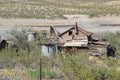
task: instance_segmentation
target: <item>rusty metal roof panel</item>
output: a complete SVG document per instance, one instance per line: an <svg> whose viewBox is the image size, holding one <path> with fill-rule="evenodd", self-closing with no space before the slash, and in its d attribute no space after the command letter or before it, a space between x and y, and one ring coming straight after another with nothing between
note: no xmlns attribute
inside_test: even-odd
<svg viewBox="0 0 120 80"><path fill-rule="evenodd" d="M89 42L90 44L101 45L105 45L109 42L103 41L98 41L96 42Z"/></svg>
<svg viewBox="0 0 120 80"><path fill-rule="evenodd" d="M69 46L75 47L76 46L87 46L88 42L88 40L71 40L73 41L68 41L63 45L68 47Z"/></svg>

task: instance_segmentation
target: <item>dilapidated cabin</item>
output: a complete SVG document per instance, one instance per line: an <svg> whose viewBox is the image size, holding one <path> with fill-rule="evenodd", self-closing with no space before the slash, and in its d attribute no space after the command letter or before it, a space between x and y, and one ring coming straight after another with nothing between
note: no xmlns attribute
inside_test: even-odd
<svg viewBox="0 0 120 80"><path fill-rule="evenodd" d="M78 26L76 22L76 25L71 28L60 34L59 35L60 42L58 43L63 44L60 46L69 47L87 47L88 43L88 42L92 40L91 37L93 33L84 29L83 29L79 27Z"/></svg>
<svg viewBox="0 0 120 80"><path fill-rule="evenodd" d="M75 47L74 48L82 49L80 48L85 49L89 52L93 54L93 53L97 54L96 53L98 54L98 52L101 56L101 54L105 54L106 52L106 43L108 42L101 40L97 40L92 37L93 33L78 26L76 22L76 25L65 31L61 33L57 31L58 30L54 27L50 27L50 33L52 38L50 39L53 39L57 37L58 38L59 38L58 44L58 48L62 49L60 48L66 49L67 47L67 49Z"/></svg>
<svg viewBox="0 0 120 80"><path fill-rule="evenodd" d="M99 55L97 54L101 55L105 55L107 51L106 47L108 46L105 44L109 43L107 41L98 39L98 40L94 38L93 39L93 35L92 37L93 33L89 31L78 26L76 22L76 25L75 25L67 30L63 32L60 32L56 29L57 27L56 28L51 26L50 29L50 33L49 42L44 44L50 44L57 45L56 51L57 49L59 50L66 49L64 50L68 49L66 50L73 48L73 47L82 50L80 49L85 49L87 51L92 55ZM52 45L47 45L48 47Z"/></svg>

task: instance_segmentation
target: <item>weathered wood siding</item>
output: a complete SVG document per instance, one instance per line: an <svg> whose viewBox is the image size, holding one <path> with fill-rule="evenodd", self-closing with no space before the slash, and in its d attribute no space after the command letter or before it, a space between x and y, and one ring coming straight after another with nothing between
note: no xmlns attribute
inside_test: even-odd
<svg viewBox="0 0 120 80"><path fill-rule="evenodd" d="M67 32L65 34L61 36L60 41L61 42L66 42L66 41L74 39L85 40L87 39L87 35L86 35L83 33L79 31L77 35L75 29L74 29L72 30L71 30ZM70 36L69 33L71 31L72 31L72 34Z"/></svg>

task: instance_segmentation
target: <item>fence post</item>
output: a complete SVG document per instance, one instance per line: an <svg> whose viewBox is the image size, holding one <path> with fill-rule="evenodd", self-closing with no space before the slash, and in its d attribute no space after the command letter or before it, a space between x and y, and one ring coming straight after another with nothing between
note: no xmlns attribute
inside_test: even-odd
<svg viewBox="0 0 120 80"><path fill-rule="evenodd" d="M42 80L42 60L40 55L40 80Z"/></svg>

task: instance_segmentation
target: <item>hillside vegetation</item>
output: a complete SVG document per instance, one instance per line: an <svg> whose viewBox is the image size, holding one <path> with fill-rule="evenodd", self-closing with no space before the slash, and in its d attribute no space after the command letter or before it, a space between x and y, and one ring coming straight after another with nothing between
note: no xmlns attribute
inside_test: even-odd
<svg viewBox="0 0 120 80"><path fill-rule="evenodd" d="M120 2L119 0L7 0L3 1L5 0L0 0L0 17L5 18L46 18L50 19L57 18L63 18L63 15L66 14L86 14L92 16L92 17L96 16L100 17L98 16L104 16L109 14L110 15L114 15L119 16L120 10L120 6L119 8Z"/></svg>
<svg viewBox="0 0 120 80"><path fill-rule="evenodd" d="M16 32L15 30L14 35L15 36L16 36L18 43L17 41L16 47L10 47L10 44L9 47L0 51L0 61L2 64L5 63L7 64L1 65L0 64L0 68L4 68L0 70L0 73L0 79L3 80L13 79L16 80L16 78L19 80L39 80L39 74L40 64L40 60L42 60L42 76L43 80L54 80L52 79L61 80L119 80L120 78L120 38L119 34L111 33L109 32L96 34L93 36L99 37L101 36L111 43L111 46L116 47L116 57L109 57L103 56L99 57L89 56L90 55L85 52L87 51L81 50L81 51L74 48L69 51L61 51L57 52L60 54L53 54L54 57L53 58L49 58L39 54L43 54L41 52L41 47L38 45L36 44L42 43L45 41L47 42L45 35L43 35L39 36L40 40L41 41L34 41L36 42L25 44L27 43L24 37L20 38L21 36L19 35L26 36L24 31L20 32L18 31ZM30 53L28 47L29 45L31 48ZM19 48L17 52L16 53L16 48ZM19 34L17 37L17 33L19 33ZM20 44L19 42L21 42L21 46ZM12 67L12 63L14 63L13 65ZM1 76L5 76L3 77L1 77ZM24 46L25 48L22 47ZM22 43L21 41L22 39ZM29 51L29 55L28 53Z"/></svg>
<svg viewBox="0 0 120 80"><path fill-rule="evenodd" d="M52 79L61 80L119 80L120 78L120 37L118 32L116 33L107 32L101 33L97 33L92 36L96 37L103 38L109 42L110 42L111 46L116 48L116 51L115 56L117 57L109 57L103 56L99 57L91 56L86 51L82 50L77 50L76 48L70 49L72 50L64 51L65 50L58 51L58 54L50 54L54 57L50 58L40 54L42 54L41 47L42 46L38 44L47 43L49 39L45 36L47 36L46 34L42 34L35 36L37 37L35 41L29 43L27 40L27 35L26 35L28 31L26 30L16 31L18 30L12 30L11 33L15 38L15 39L11 40L15 42L16 43L9 43L9 46L4 49L3 48L0 52L0 79L3 80L9 80L7 79L16 80L39 80L40 61L41 61L42 67L42 76L43 80L54 80Z"/></svg>

